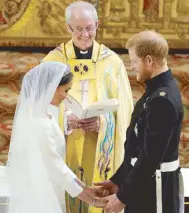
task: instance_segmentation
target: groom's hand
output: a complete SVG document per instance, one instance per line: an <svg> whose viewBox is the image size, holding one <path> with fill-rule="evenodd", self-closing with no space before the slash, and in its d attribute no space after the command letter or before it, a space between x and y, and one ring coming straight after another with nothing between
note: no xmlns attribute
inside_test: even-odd
<svg viewBox="0 0 189 213"><path fill-rule="evenodd" d="M85 193L86 193L91 196L94 197L105 197L109 195L109 194L108 190L104 190L101 186L86 186L82 181L77 178L73 179L84 189Z"/></svg>
<svg viewBox="0 0 189 213"><path fill-rule="evenodd" d="M107 202L105 197L101 198L97 197L95 198L95 202L94 206L97 208L105 208L108 202Z"/></svg>
<svg viewBox="0 0 189 213"><path fill-rule="evenodd" d="M109 196L103 199L106 201L107 201L107 205L104 207L106 208L104 208L107 213L118 213L123 210L126 206L126 205L121 202L117 197L116 194L114 194Z"/></svg>
<svg viewBox="0 0 189 213"><path fill-rule="evenodd" d="M109 191L105 189L104 189L100 186L90 186L92 187L87 187L86 192L92 196L97 197L105 197L109 195Z"/></svg>
<svg viewBox="0 0 189 213"><path fill-rule="evenodd" d="M103 188L101 189L108 190L109 194L111 195L112 194L116 194L118 192L119 188L119 187L110 180L106 180L101 182L95 183L93 183L94 186L98 186L99 188L99 186Z"/></svg>

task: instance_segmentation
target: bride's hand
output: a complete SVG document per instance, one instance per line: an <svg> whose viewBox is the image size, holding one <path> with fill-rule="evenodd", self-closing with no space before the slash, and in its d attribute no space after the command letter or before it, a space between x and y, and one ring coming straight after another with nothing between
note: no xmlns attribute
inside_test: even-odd
<svg viewBox="0 0 189 213"><path fill-rule="evenodd" d="M94 206L97 208L104 208L106 206L108 202L103 198L94 197L96 198L94 198L95 200Z"/></svg>

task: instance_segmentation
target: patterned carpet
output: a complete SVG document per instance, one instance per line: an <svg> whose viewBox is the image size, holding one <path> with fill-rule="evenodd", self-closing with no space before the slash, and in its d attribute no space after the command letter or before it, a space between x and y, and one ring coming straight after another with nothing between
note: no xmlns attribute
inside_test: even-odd
<svg viewBox="0 0 189 213"><path fill-rule="evenodd" d="M37 65L44 56L44 54L36 53L29 53L7 52L0 52L0 113L0 166L6 163L11 131L13 117L20 88L20 84L25 73L33 66ZM189 55L170 55L168 58L169 67L172 69L174 75L178 82L182 97L185 115L184 116L181 138L180 149L180 159L182 167L189 167ZM129 60L128 55L120 55L124 62L128 73L132 89L134 102L136 102L145 90L145 86L141 84L136 81L135 73L130 70L129 64L130 64Z"/></svg>

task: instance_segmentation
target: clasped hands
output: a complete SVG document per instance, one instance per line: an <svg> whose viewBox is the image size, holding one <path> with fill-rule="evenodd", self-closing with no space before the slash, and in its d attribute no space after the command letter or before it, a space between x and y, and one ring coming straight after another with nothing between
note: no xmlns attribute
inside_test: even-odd
<svg viewBox="0 0 189 213"><path fill-rule="evenodd" d="M99 131L100 123L100 117L94 117L85 119L81 119L81 120L76 117L75 115L71 114L68 117L68 128L71 129L81 129L85 131L92 131L97 132Z"/></svg>
<svg viewBox="0 0 189 213"><path fill-rule="evenodd" d="M124 204L117 198L116 194L118 190L119 189L117 185L115 185L112 181L108 180L103 182L98 183L94 183L94 186L88 187L88 193L89 193L95 197L95 201L94 206L98 208L104 208L104 210L108 213L118 213L124 209L125 208L125 204Z"/></svg>

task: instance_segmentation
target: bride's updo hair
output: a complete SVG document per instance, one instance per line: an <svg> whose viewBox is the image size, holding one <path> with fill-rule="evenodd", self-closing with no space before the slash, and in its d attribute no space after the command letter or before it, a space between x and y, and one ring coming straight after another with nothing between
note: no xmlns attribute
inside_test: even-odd
<svg viewBox="0 0 189 213"><path fill-rule="evenodd" d="M64 76L62 78L58 86L64 85L71 82L73 79L73 75L70 70L70 66L68 66Z"/></svg>

